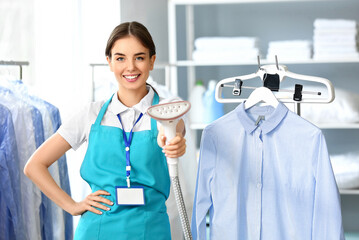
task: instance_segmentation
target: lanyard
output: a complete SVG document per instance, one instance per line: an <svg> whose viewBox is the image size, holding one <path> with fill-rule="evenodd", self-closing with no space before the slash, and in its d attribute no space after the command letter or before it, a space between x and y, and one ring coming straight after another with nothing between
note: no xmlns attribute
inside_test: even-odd
<svg viewBox="0 0 359 240"><path fill-rule="evenodd" d="M133 129L134 127L139 121L143 115L143 113L142 112L134 124L130 132L128 140L121 120L120 114L117 114L117 116L119 120L122 127L123 134L123 138L125 143L126 159L126 175L127 187L130 188L130 174L131 170L130 157L130 147L132 139Z"/></svg>

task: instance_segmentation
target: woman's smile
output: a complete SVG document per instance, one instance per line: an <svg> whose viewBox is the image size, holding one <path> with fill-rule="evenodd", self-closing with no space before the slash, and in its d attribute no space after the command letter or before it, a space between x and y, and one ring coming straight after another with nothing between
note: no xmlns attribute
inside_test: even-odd
<svg viewBox="0 0 359 240"><path fill-rule="evenodd" d="M129 75L123 75L124 78L129 82L134 82L138 79L141 74L131 74Z"/></svg>

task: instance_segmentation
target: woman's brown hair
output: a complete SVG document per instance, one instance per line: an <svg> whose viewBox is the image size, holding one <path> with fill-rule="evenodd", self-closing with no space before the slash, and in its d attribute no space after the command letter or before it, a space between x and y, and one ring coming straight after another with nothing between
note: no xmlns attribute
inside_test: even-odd
<svg viewBox="0 0 359 240"><path fill-rule="evenodd" d="M131 35L137 38L143 45L144 46L149 49L149 53L150 57L151 57L156 54L156 48L154 43L152 37L146 27L140 23L135 21L131 22L126 22L119 25L113 30L107 42L106 50L105 51L105 55L111 59L111 51L114 44L117 40Z"/></svg>

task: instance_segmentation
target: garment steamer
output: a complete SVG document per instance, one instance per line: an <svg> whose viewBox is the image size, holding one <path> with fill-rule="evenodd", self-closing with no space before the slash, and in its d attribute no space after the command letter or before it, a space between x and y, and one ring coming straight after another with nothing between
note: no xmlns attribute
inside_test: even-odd
<svg viewBox="0 0 359 240"><path fill-rule="evenodd" d="M163 104L158 104L151 107L147 110L149 116L157 120L162 124L167 141L168 142L176 136L176 127L178 123L181 116L188 112L191 106L189 102L185 101L179 101ZM170 176L173 187L174 192L177 206L179 213L183 231L186 240L192 240L192 236L189 222L184 202L179 180L178 175L178 158L167 158L167 162Z"/></svg>

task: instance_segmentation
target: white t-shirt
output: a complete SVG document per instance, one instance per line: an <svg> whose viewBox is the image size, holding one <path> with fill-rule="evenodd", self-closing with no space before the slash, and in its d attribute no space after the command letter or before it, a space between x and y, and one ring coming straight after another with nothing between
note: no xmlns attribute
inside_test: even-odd
<svg viewBox="0 0 359 240"><path fill-rule="evenodd" d="M148 94L137 104L132 107L128 107L121 103L118 98L115 92L105 114L101 122L101 125L117 127L123 129L116 114L120 114L121 120L126 133L132 130L133 125L142 112L143 116L133 129L133 132L147 130L151 130L151 118L147 113L147 109L152 105L152 101L155 93L151 86L147 85ZM74 150L77 150L84 142L88 142L90 132L92 124L96 121L99 111L106 101L92 102L75 114L67 121L63 123L57 132L69 143ZM163 99L160 95L159 104L176 101L180 101L181 99L177 97Z"/></svg>

